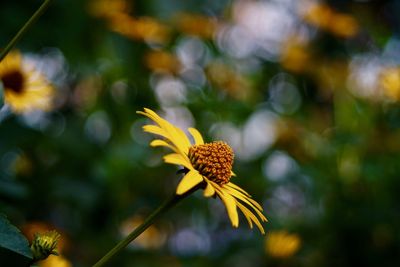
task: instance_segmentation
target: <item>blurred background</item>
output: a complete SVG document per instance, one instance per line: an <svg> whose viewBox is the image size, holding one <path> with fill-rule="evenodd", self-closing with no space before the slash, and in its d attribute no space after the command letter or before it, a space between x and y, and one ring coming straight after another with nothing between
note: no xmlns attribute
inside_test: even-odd
<svg viewBox="0 0 400 267"><path fill-rule="evenodd" d="M207 141L224 140L235 150L234 182L252 194L263 206L269 222L265 224L266 235L262 236L256 229L250 230L242 216L239 229L233 229L221 201L203 198L200 191L183 201L110 262L110 266L340 266L398 266L400 247L400 164L400 18L400 1L353 1L273 0L257 1L235 0L207 1L119 0L54 0L52 5L17 45L23 56L45 74L55 88L54 109L50 112L33 112L9 117L0 123L0 210L29 237L36 231L56 229L62 234L61 257L52 256L40 266L91 266L161 203L173 193L180 178L175 167L161 162L166 150L149 148L152 135L143 133L141 126L148 121L134 112L147 106L181 128L195 127L201 131ZM38 0L5 0L0 5L0 46L4 47L42 2Z"/></svg>

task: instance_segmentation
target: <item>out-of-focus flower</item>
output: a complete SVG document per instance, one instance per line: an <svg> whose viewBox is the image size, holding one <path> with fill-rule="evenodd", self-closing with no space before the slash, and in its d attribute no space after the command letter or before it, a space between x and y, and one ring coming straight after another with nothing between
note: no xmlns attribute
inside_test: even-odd
<svg viewBox="0 0 400 267"><path fill-rule="evenodd" d="M281 65L285 68L291 71L296 72L305 72L311 68L310 64L310 59L311 57L306 45L299 41L294 38L289 38L284 47L281 53L280 58Z"/></svg>
<svg viewBox="0 0 400 267"><path fill-rule="evenodd" d="M20 113L29 112L35 110L49 111L52 107L52 101L54 93L53 88L42 74L35 69L33 65L23 64L22 55L17 51L11 51L0 64L0 81L2 82L4 91L4 101L11 109L14 113Z"/></svg>
<svg viewBox="0 0 400 267"><path fill-rule="evenodd" d="M206 74L211 84L220 89L228 93L232 97L238 99L245 99L249 97L252 93L250 84L248 80L240 73L232 69L228 66L222 63L218 62L213 62L208 65L206 69Z"/></svg>
<svg viewBox="0 0 400 267"><path fill-rule="evenodd" d="M181 65L177 57L172 54L168 52L162 51L151 51L145 55L145 63L148 68L155 72L177 73L180 69Z"/></svg>
<svg viewBox="0 0 400 267"><path fill-rule="evenodd" d="M61 256L57 256L51 255L46 259L44 260L39 262L38 265L41 267L72 267L72 264L65 258Z"/></svg>
<svg viewBox="0 0 400 267"><path fill-rule="evenodd" d="M53 254L54 255L58 255L57 246L57 244L60 238L60 234L53 230L54 231L50 231L43 233L39 233L35 234L34 238L31 245L31 249L33 256L34 260L37 260L35 261L46 259L49 255Z"/></svg>
<svg viewBox="0 0 400 267"><path fill-rule="evenodd" d="M24 154L19 154L21 155L18 155L13 163L12 167L15 174L19 175L23 175L23 176L27 175L31 173L33 168L33 165L31 161L28 156Z"/></svg>
<svg viewBox="0 0 400 267"><path fill-rule="evenodd" d="M359 30L359 25L356 19L349 15L337 12L327 5L325 4L317 3L312 5L303 13L303 19L308 23L314 26L325 30L330 32L335 35L346 38L351 37L357 34Z"/></svg>
<svg viewBox="0 0 400 267"><path fill-rule="evenodd" d="M388 67L381 70L379 80L380 80L380 84L383 89L383 93L390 99L396 101L400 100L400 68L396 67Z"/></svg>
<svg viewBox="0 0 400 267"><path fill-rule="evenodd" d="M316 63L318 67L315 67L314 74L315 78L319 85L322 90L320 92L322 98L329 99L334 89L342 88L346 88L346 82L348 78L349 72L348 62L342 61L332 61L328 62L318 62Z"/></svg>
<svg viewBox="0 0 400 267"><path fill-rule="evenodd" d="M153 225L151 225L139 236L132 242L131 241L130 245L143 248L150 249L154 249L159 247L163 245L165 241L165 236L158 228ZM138 216L134 216L127 219L122 223L120 227L120 231L123 236L127 236L134 229L143 223L143 218Z"/></svg>
<svg viewBox="0 0 400 267"><path fill-rule="evenodd" d="M119 14L125 13L129 12L131 8L129 4L126 0L94 0L89 2L88 10L91 15L98 17L106 18L110 18Z"/></svg>
<svg viewBox="0 0 400 267"><path fill-rule="evenodd" d="M317 4L312 4L308 9L304 11L303 18L306 22L317 27L320 27L325 29L328 28L332 18L334 12L328 5L324 4L319 4L315 3Z"/></svg>
<svg viewBox="0 0 400 267"><path fill-rule="evenodd" d="M139 17L137 18L133 17L129 14L131 7L129 3L125 0L94 0L89 5L89 12L94 16L105 19L108 26L111 30L129 38L135 40L143 40L150 43L164 44L164 43L168 42L170 35L170 28L151 17Z"/></svg>
<svg viewBox="0 0 400 267"><path fill-rule="evenodd" d="M204 197L218 196L224 203L233 227L238 227L239 223L237 208L242 211L252 229L254 223L264 235L265 231L256 215L263 221L268 221L263 214L261 205L254 201L248 193L238 186L229 181L233 175L232 168L234 154L232 150L225 142L219 141L208 143L204 143L202 136L196 129L192 128L187 129L195 141L193 146L183 131L157 115L154 111L145 108L143 112L138 110L138 113L147 117L154 121L158 125L146 125L143 127L144 131L161 136L165 140L159 139L154 140L149 144L154 147L160 146L167 147L175 152L164 156L164 161L167 163L183 166L186 173L178 185L176 192L177 195L181 195L198 186L204 188Z"/></svg>
<svg viewBox="0 0 400 267"><path fill-rule="evenodd" d="M300 237L296 234L290 234L286 231L272 231L266 236L265 243L265 248L267 253L271 256L277 258L288 258L292 256L299 250L301 245L301 241Z"/></svg>
<svg viewBox="0 0 400 267"><path fill-rule="evenodd" d="M354 36L358 33L359 29L359 25L356 19L350 15L337 13L339 14L334 14L334 15L328 29L334 34L338 36L346 38Z"/></svg>
<svg viewBox="0 0 400 267"><path fill-rule="evenodd" d="M180 14L175 18L175 22L177 29L186 34L211 39L209 38L213 38L215 32L218 26L218 24L216 20L210 17L200 15L196 14Z"/></svg>
<svg viewBox="0 0 400 267"><path fill-rule="evenodd" d="M168 42L170 37L170 31L169 27L154 19L150 17L144 17L134 18L126 14L119 14L116 16L114 16L109 19L108 22L110 29L127 37L136 40L143 40L147 42L152 43L163 44Z"/></svg>

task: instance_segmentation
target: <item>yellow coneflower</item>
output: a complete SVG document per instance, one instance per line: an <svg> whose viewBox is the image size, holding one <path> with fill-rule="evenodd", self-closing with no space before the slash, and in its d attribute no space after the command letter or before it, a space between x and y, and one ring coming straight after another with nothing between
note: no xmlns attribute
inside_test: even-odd
<svg viewBox="0 0 400 267"><path fill-rule="evenodd" d="M89 2L88 9L89 13L95 17L108 18L124 13L129 13L131 9L131 7L130 3L125 0L93 0Z"/></svg>
<svg viewBox="0 0 400 267"><path fill-rule="evenodd" d="M154 147L161 146L171 149L174 153L164 156L164 162L181 166L187 171L185 175L177 186L176 194L181 195L187 192L193 188L200 185L204 190L204 197L218 196L224 204L233 227L238 227L239 223L237 208L242 211L249 224L250 228L255 224L264 235L265 232L259 218L263 221L268 221L262 213L262 207L244 190L230 181L233 175L232 168L234 155L232 149L224 142L220 141L209 143L204 143L202 136L196 129L192 128L188 129L194 140L193 146L189 139L181 129L173 125L159 116L152 110L145 108L143 112L138 110L138 113L143 115L154 121L158 125L146 125L143 127L144 131L158 135L165 139L155 139L149 144Z"/></svg>
<svg viewBox="0 0 400 267"><path fill-rule="evenodd" d="M384 95L388 97L390 99L395 101L399 101L400 99L400 68L396 67L387 67L383 68L379 76L379 82L381 87L382 87Z"/></svg>
<svg viewBox="0 0 400 267"><path fill-rule="evenodd" d="M271 256L277 258L286 258L290 257L296 253L299 249L301 244L301 238L296 234L290 234L286 231L274 231L268 234L266 238L265 245L266 252Z"/></svg>
<svg viewBox="0 0 400 267"><path fill-rule="evenodd" d="M54 94L53 88L42 74L37 71L31 66L23 65L22 55L17 51L13 51L7 55L7 56L0 64L0 81L2 82L4 91L3 95L5 104L9 106L13 112L18 113L28 112L34 110L40 110L47 111L51 109L52 105L52 98Z"/></svg>
<svg viewBox="0 0 400 267"><path fill-rule="evenodd" d="M176 27L181 31L189 35L193 35L198 36L204 38L213 38L218 26L217 22L214 18L200 15L196 14L187 14L183 13L176 16L175 21Z"/></svg>
<svg viewBox="0 0 400 267"><path fill-rule="evenodd" d="M146 54L144 59L146 66L150 69L155 72L173 73L177 73L181 69L181 64L178 58L174 55L168 52L164 51L151 51Z"/></svg>

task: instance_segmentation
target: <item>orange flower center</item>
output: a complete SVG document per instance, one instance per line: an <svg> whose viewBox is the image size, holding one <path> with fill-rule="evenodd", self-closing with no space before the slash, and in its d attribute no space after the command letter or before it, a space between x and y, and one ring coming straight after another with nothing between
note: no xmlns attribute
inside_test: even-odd
<svg viewBox="0 0 400 267"><path fill-rule="evenodd" d="M220 185L226 184L230 181L234 155L232 148L224 142L220 141L209 143L201 145L195 145L190 147L188 156L194 168L202 175L210 180L215 182Z"/></svg>
<svg viewBox="0 0 400 267"><path fill-rule="evenodd" d="M24 88L24 77L20 71L16 70L12 70L12 71L6 73L1 77L0 78L2 81L3 85L6 90L10 90L18 94L22 93Z"/></svg>

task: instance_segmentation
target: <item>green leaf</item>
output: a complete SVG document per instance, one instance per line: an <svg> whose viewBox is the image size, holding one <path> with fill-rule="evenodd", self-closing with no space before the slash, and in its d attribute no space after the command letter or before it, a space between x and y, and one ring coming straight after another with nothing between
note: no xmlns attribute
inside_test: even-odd
<svg viewBox="0 0 400 267"><path fill-rule="evenodd" d="M0 214L0 247L2 247L17 253L32 260L33 257L28 242L24 235L21 234L20 230L10 223L6 217L2 214Z"/></svg>

